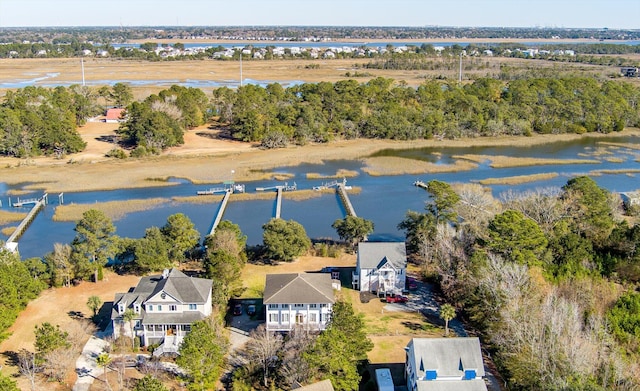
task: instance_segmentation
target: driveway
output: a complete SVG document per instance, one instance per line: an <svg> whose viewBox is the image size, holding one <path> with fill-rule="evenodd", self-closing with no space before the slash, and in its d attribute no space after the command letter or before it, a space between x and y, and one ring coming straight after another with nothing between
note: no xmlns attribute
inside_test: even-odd
<svg viewBox="0 0 640 391"><path fill-rule="evenodd" d="M444 327L444 322L440 317L440 305L435 299L434 288L433 284L416 281L418 288L406 295L410 299L405 303L390 303L385 305L384 309L387 311L404 311L421 312L430 322ZM459 337L467 337L468 335L464 328L464 325L456 317L449 322L449 330Z"/></svg>
<svg viewBox="0 0 640 391"><path fill-rule="evenodd" d="M76 371L78 377L72 391L88 391L95 378L102 375L102 369L99 368L97 364L96 359L105 349L108 345L108 342L95 336L91 336L84 347L81 354L76 361Z"/></svg>

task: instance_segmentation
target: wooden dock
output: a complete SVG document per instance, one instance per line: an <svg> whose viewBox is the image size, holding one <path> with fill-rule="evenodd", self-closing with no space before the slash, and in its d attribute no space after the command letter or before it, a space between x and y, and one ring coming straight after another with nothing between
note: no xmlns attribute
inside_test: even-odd
<svg viewBox="0 0 640 391"><path fill-rule="evenodd" d="M337 191L345 207L347 215L350 216L357 217L355 210L349 198L346 187L344 183L339 183L337 186Z"/></svg>
<svg viewBox="0 0 640 391"><path fill-rule="evenodd" d="M31 204L33 204L33 206L27 215L6 241L5 248L15 250L17 247L17 242L18 240L26 230L31 222L34 220L40 210L46 205L47 201L47 195L46 193L40 198L35 200L23 200L19 205L13 204L13 206L21 206Z"/></svg>
<svg viewBox="0 0 640 391"><path fill-rule="evenodd" d="M230 197L233 192L233 190L227 190L223 198L210 229L208 235L213 235L222 218L227 205L228 201Z"/></svg>
<svg viewBox="0 0 640 391"><path fill-rule="evenodd" d="M277 219L281 218L281 212L282 198L283 188L279 187L277 190L276 207L275 214L275 218Z"/></svg>
<svg viewBox="0 0 640 391"><path fill-rule="evenodd" d="M256 187L255 191L277 191L281 189L281 190L286 191L293 191L297 190L297 185L294 181L293 185L289 185L286 181L284 185L280 185L268 187Z"/></svg>

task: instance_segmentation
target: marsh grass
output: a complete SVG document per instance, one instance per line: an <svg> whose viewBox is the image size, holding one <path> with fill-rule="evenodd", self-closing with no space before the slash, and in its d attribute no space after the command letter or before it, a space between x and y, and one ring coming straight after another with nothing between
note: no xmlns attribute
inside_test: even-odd
<svg viewBox="0 0 640 391"><path fill-rule="evenodd" d="M551 179L559 176L559 173L541 173L537 174L517 176L498 178L490 178L479 180L478 183L485 185L514 185L538 181Z"/></svg>
<svg viewBox="0 0 640 391"><path fill-rule="evenodd" d="M594 170L589 173L589 175L615 174L633 174L640 173L640 169L603 169L599 170Z"/></svg>
<svg viewBox="0 0 640 391"><path fill-rule="evenodd" d="M622 163L626 160L625 159L618 157L608 157L603 159L606 161L612 163Z"/></svg>
<svg viewBox="0 0 640 391"><path fill-rule="evenodd" d="M362 170L372 176L395 175L415 174L438 173L466 171L471 170L477 167L475 163L470 161L458 160L453 164L436 164L429 162L422 161L398 157L375 157L363 159L366 166Z"/></svg>
<svg viewBox="0 0 640 391"><path fill-rule="evenodd" d="M184 196L176 196L171 198L172 201L179 203L205 204L209 204L218 203L222 201L223 195L219 195L213 194L215 195L206 195Z"/></svg>
<svg viewBox="0 0 640 391"><path fill-rule="evenodd" d="M340 178L355 177L359 175L359 172L354 170L340 169L334 174L330 175L324 175L317 173L307 173L306 176L307 179L333 179Z"/></svg>
<svg viewBox="0 0 640 391"><path fill-rule="evenodd" d="M0 225L4 225L11 222L14 222L23 220L27 215L27 213L6 211L0 210Z"/></svg>
<svg viewBox="0 0 640 391"><path fill-rule="evenodd" d="M9 236L17 229L17 225L16 227L5 227L0 230L0 232L4 235L8 237Z"/></svg>
<svg viewBox="0 0 640 391"><path fill-rule="evenodd" d="M117 220L132 212L137 212L152 209L163 203L167 203L169 200L165 198L153 198L151 199L137 199L122 201L113 201L90 204L70 204L57 206L53 217L53 221L78 221L82 218L83 213L91 209L100 210L113 221Z"/></svg>
<svg viewBox="0 0 640 391"><path fill-rule="evenodd" d="M612 147L625 148L637 150L640 150L640 145L638 144L633 144L609 142L598 142L599 145L609 146Z"/></svg>
<svg viewBox="0 0 640 391"><path fill-rule="evenodd" d="M545 165L558 165L581 164L599 164L601 161L586 159L553 159L524 157L514 157L497 155L497 156L466 154L464 155L456 155L452 158L459 159L463 159L479 163L489 161L492 168L502 168L519 167Z"/></svg>

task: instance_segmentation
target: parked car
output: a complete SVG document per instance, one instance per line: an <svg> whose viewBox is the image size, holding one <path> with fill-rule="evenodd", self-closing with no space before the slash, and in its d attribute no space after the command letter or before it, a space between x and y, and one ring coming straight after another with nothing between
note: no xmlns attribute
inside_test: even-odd
<svg viewBox="0 0 640 391"><path fill-rule="evenodd" d="M236 304L233 309L233 315L237 316L242 315L243 310L242 309L242 305L240 304Z"/></svg>
<svg viewBox="0 0 640 391"><path fill-rule="evenodd" d="M405 303L408 301L408 297L407 296L399 295L388 295L385 297L385 301L388 303Z"/></svg>
<svg viewBox="0 0 640 391"><path fill-rule="evenodd" d="M256 313L256 306L252 304L247 307L247 312L246 310L247 315L252 316L254 316Z"/></svg>
<svg viewBox="0 0 640 391"><path fill-rule="evenodd" d="M418 285L416 280L414 278L408 277L407 276L406 283L406 288L411 291L416 290L418 289Z"/></svg>

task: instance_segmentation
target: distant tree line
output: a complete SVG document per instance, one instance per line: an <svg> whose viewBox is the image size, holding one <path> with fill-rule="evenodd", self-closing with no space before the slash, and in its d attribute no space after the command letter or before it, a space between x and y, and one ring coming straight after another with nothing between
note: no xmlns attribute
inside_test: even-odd
<svg viewBox="0 0 640 391"><path fill-rule="evenodd" d="M510 40L514 38L551 39L565 38L574 39L623 40L638 40L640 34L636 29L564 28L489 27L441 27L437 26L417 27L325 26L173 26L152 27L128 26L126 27L66 27L62 28L50 27L5 27L0 33L0 43L6 43L30 41L35 42L71 44L75 41L87 42L120 43L129 40L156 39L177 39L186 40L195 38L206 39L226 39L247 40L251 39L280 41L284 40L301 41L311 38L322 40L350 38L360 40L383 39L447 39L452 37L485 38Z"/></svg>
<svg viewBox="0 0 640 391"><path fill-rule="evenodd" d="M265 87L247 85L234 90L223 87L213 91L213 106L221 121L229 123L231 137L238 140L260 142L266 147L278 147L291 143L303 145L309 142L328 142L335 139L373 138L406 140L415 139L472 137L485 136L599 132L604 133L621 130L626 126L637 126L640 122L639 89L631 84L608 81L600 83L593 79L572 77L574 78L536 78L513 80L508 82L491 79L479 79L470 84L460 85L451 82L427 81L417 88L409 87L384 78L375 78L361 84L354 80L302 84L285 88L278 84L271 84Z"/></svg>

